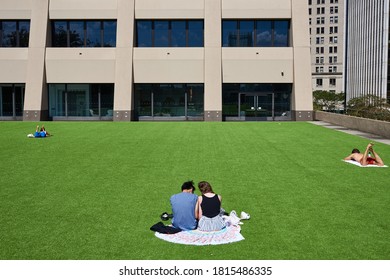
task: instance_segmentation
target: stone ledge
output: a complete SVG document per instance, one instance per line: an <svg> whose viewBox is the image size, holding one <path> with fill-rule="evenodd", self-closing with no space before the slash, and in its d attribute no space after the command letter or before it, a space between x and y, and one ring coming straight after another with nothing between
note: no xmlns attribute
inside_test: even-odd
<svg viewBox="0 0 390 280"><path fill-rule="evenodd" d="M388 139L390 139L390 122L369 119L358 117L345 115L320 111L315 111L314 115L314 119L317 120L323 121L348 128L374 134L379 135Z"/></svg>

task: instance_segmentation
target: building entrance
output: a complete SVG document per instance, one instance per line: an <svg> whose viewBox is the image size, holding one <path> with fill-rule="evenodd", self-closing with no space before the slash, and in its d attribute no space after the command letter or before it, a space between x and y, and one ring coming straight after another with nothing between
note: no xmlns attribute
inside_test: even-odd
<svg viewBox="0 0 390 280"><path fill-rule="evenodd" d="M243 119L247 121L259 121L274 120L274 93L239 93L239 107L240 119Z"/></svg>

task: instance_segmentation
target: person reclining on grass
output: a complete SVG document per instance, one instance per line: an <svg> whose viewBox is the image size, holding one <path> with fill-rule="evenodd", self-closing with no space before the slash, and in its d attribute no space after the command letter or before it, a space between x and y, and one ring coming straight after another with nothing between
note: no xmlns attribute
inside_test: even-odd
<svg viewBox="0 0 390 280"><path fill-rule="evenodd" d="M43 124L39 130L39 125L37 125L36 130L35 134L34 132L34 137L47 137L51 135L45 130L45 128Z"/></svg>
<svg viewBox="0 0 390 280"><path fill-rule="evenodd" d="M383 161L378 154L374 151L372 143L369 143L366 148L364 154L361 154L359 150L356 148L353 149L351 155L350 155L343 160L353 160L360 163L362 166L373 165L384 166L384 162Z"/></svg>
<svg viewBox="0 0 390 280"><path fill-rule="evenodd" d="M192 230L196 228L197 224L196 213L198 212L197 207L197 202L198 196L193 193L195 189L194 184L193 186L193 181L184 182L181 188L182 192L171 196L170 201L172 208L172 212L173 216L172 221L172 225L176 228L183 230Z"/></svg>

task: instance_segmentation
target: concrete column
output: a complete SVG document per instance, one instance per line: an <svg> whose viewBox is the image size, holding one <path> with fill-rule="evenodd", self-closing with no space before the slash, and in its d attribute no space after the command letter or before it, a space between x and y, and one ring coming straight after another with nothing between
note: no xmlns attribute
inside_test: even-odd
<svg viewBox="0 0 390 280"><path fill-rule="evenodd" d="M204 110L204 121L222 121L222 69L221 62L222 58L221 39L221 19L222 17L221 0L205 0L204 36L205 40L204 46L205 52L205 75L204 79L205 83Z"/></svg>
<svg viewBox="0 0 390 280"><path fill-rule="evenodd" d="M135 0L118 0L117 37L116 55L115 78L114 103L114 110L113 121L129 121L133 119L133 107L134 109L133 100L133 47L135 24L134 20L135 14Z"/></svg>
<svg viewBox="0 0 390 280"><path fill-rule="evenodd" d="M309 27L308 13L303 13L302 11L308 11L308 2L300 0L291 0L292 14L291 27L292 41L294 60L294 80L292 96L292 120L303 121L313 120L312 88L311 85L311 59L310 52Z"/></svg>
<svg viewBox="0 0 390 280"><path fill-rule="evenodd" d="M32 0L32 5L30 29L28 56L26 80L25 99L23 116L23 120L34 121L44 120L48 119L48 102L45 67L45 56L47 36L48 26L48 20L49 0Z"/></svg>

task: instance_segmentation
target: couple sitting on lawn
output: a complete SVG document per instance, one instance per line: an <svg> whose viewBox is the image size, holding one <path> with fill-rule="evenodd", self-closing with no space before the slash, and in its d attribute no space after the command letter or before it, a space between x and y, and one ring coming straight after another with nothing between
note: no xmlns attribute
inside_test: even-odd
<svg viewBox="0 0 390 280"><path fill-rule="evenodd" d="M202 195L198 197L198 196L194 194L195 189L193 181L187 181L182 186L182 192L171 196L170 200L173 214L172 225L176 228L183 230L191 230L196 229L203 231L217 231L223 229L226 225L221 212L221 196L214 193L210 184L205 181L199 182L198 187Z"/></svg>

